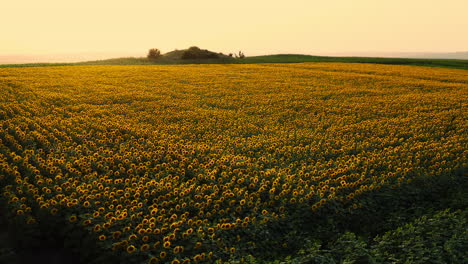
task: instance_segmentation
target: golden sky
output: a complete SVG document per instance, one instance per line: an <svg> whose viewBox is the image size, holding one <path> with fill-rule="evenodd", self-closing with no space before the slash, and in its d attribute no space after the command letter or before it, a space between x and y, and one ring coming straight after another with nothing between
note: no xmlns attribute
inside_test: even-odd
<svg viewBox="0 0 468 264"><path fill-rule="evenodd" d="M242 50L247 55L286 53L318 54L348 52L439 52L466 51L468 47L468 0L290 0L286 1L266 0L187 0L160 1L156 0L76 0L1 0L0 15L0 55L22 54L111 53L126 55L130 54L145 56L148 49L154 47L164 52L195 46L226 53Z"/></svg>

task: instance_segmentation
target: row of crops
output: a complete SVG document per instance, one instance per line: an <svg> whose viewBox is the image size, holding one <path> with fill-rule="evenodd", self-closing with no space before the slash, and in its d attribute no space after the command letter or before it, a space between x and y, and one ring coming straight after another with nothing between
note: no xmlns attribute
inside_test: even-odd
<svg viewBox="0 0 468 264"><path fill-rule="evenodd" d="M200 263L237 258L261 252L263 246L255 238L260 229L267 238L269 224L302 216L311 218L324 208L337 205L345 211L360 209L362 195L379 192L381 188L398 190L399 186L419 177L440 177L446 175L457 175L466 170L468 162L468 125L466 111L468 99L468 74L462 70L356 64L259 64L255 65L115 66L82 66L27 68L4 68L0 73L0 176L1 197L9 218L24 234L22 244L34 243L34 237L58 236L84 256L100 251L101 257L124 263ZM277 245L288 248L288 241L280 241Z"/></svg>

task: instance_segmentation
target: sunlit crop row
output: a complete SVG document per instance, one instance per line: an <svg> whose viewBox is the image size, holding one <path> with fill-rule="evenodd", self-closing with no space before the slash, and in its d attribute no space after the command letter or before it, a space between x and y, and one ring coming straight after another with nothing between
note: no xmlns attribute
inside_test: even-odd
<svg viewBox="0 0 468 264"><path fill-rule="evenodd" d="M468 101L468 71L416 67L351 64L258 64L252 65L124 66L91 66L0 69L0 177L3 196L12 215L31 225L56 219L78 229L85 229L101 248L121 254L123 260L138 263L187 263L208 262L242 253L245 248L234 240L242 231L290 216L295 208L306 208L311 215L331 201L358 207L360 194L377 191L383 186L397 187L417 176L438 176L466 169L468 161L468 125L466 112Z"/></svg>

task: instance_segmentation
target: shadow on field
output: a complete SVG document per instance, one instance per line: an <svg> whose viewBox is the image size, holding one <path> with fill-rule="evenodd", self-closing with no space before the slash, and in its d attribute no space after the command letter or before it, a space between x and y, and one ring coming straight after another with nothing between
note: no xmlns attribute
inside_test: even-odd
<svg viewBox="0 0 468 264"><path fill-rule="evenodd" d="M0 264L80 264L79 257L62 248L55 247L47 247L46 244L44 248L26 249L16 249L12 241L16 241L14 232L8 229L8 225L4 214L1 210L0 213Z"/></svg>

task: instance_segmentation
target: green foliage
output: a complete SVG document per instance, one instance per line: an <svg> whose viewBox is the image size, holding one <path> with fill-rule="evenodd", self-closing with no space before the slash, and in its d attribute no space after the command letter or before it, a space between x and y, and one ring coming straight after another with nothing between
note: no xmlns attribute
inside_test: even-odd
<svg viewBox="0 0 468 264"><path fill-rule="evenodd" d="M332 256L338 263L344 263L349 264L356 263L354 264L365 263L375 263L367 247L367 243L357 237L354 233L346 232L334 242L330 246L330 250L328 254Z"/></svg>
<svg viewBox="0 0 468 264"><path fill-rule="evenodd" d="M468 259L468 236L467 221L468 211L458 211L452 212L447 209L434 215L424 216L395 230L390 231L375 239L376 244L372 248L372 254L377 258L379 263L467 263Z"/></svg>
<svg viewBox="0 0 468 264"><path fill-rule="evenodd" d="M282 259L266 261L251 255L230 262L232 263L302 264L307 263L334 264L338 263L347 264L401 263L468 263L468 253L467 249L468 241L467 218L468 210L458 211L443 210L437 213L426 215L393 230L388 231L384 235L376 237L368 243L350 231L344 233L325 247L318 241L313 242L306 240L304 248Z"/></svg>
<svg viewBox="0 0 468 264"><path fill-rule="evenodd" d="M219 58L219 54L207 50L203 50L195 46L192 46L184 52L183 53L181 57L181 59L185 60L208 59L215 59Z"/></svg>

